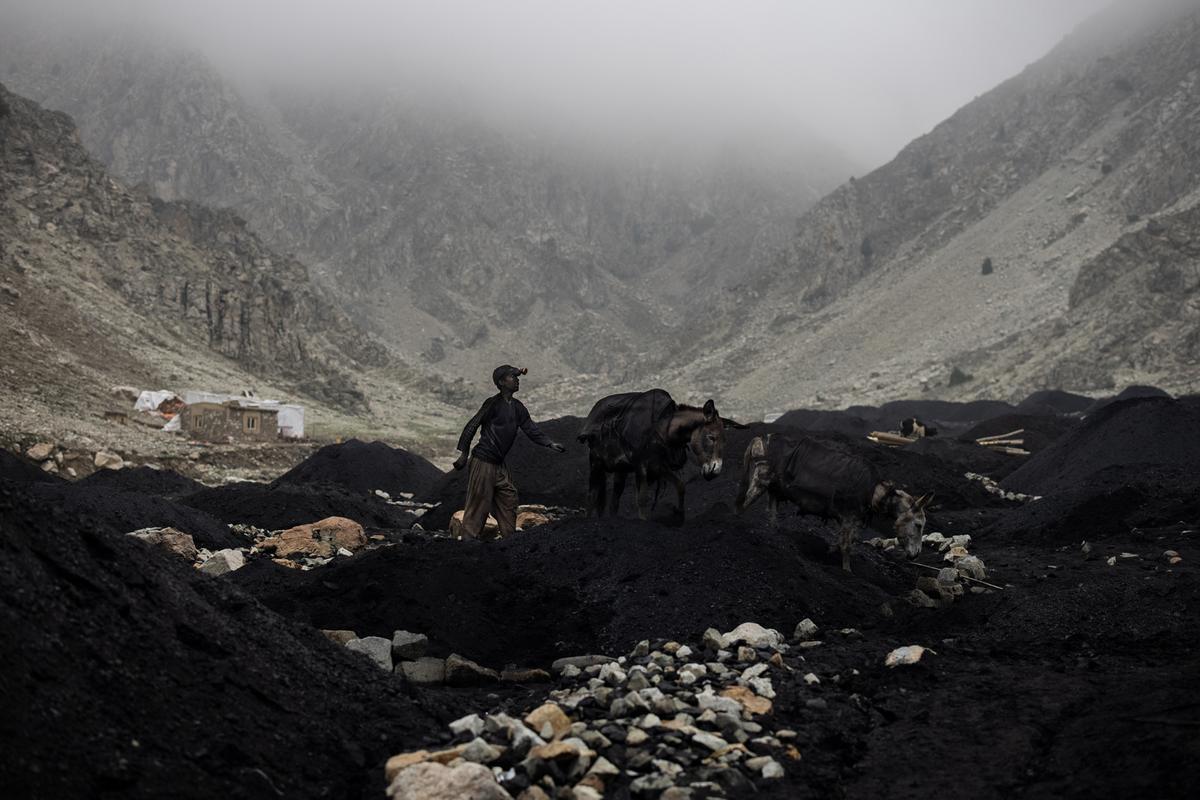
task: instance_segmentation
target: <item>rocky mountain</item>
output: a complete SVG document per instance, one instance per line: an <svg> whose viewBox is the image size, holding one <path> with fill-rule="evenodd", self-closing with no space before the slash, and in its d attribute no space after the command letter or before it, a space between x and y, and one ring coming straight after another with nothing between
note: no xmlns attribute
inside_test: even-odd
<svg viewBox="0 0 1200 800"><path fill-rule="evenodd" d="M0 66L5 80L35 99L78 118L86 145L123 178L168 199L185 198L237 210L270 244L299 256L348 309L407 358L447 375L476 374L498 359L535 361L548 374L604 373L614 381L641 376L656 359L665 364L660 345L697 286L721 285L739 278L786 241L798 214L854 169L848 161L820 143L792 143L785 161L738 148L691 158L664 149L620 155L499 128L461 111L435 110L402 92L238 89L200 56L125 36L69 41L45 34L8 39Z"/></svg>
<svg viewBox="0 0 1200 800"><path fill-rule="evenodd" d="M1118 326L1144 313L1134 330L1164 330L1189 319L1195 261L1185 245L1192 217L1175 213L1194 204L1200 184L1200 71L1200 14L1194 2L1133 7L1119 4L1075 32L1044 58L963 108L875 172L842 185L800 218L792 239L776 258L740 285L708 300L714 311L684 339L694 344L673 378L690 386L708 382L745 409L760 410L772 404L869 402L895 393L1014 396L1039 388L1101 389L1132 377L1187 389L1198 380L1172 370L1195 352L1187 337L1165 337L1160 344L1167 352L1152 358ZM1056 330L1091 331L1064 349ZM1141 259L1161 259L1156 268Z"/></svg>
<svg viewBox="0 0 1200 800"><path fill-rule="evenodd" d="M4 307L0 351L3 355L6 427L29 431L46 427L33 418L40 412L93 419L108 407L108 389L115 384L209 388L260 387L336 413L358 415L369 411L362 375L404 369L383 344L364 333L309 281L304 264L270 250L233 212L161 200L117 182L82 146L78 131L66 114L48 111L0 86L0 301Z"/></svg>

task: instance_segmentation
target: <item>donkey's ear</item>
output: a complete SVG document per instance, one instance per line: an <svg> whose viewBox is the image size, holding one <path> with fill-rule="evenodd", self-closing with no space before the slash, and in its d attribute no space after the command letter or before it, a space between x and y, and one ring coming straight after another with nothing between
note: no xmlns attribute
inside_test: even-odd
<svg viewBox="0 0 1200 800"><path fill-rule="evenodd" d="M706 419L711 420L717 415L714 401L710 398L708 399L703 407L703 412Z"/></svg>
<svg viewBox="0 0 1200 800"><path fill-rule="evenodd" d="M722 417L721 420L724 428L729 429L746 429L750 426L734 421L734 420Z"/></svg>

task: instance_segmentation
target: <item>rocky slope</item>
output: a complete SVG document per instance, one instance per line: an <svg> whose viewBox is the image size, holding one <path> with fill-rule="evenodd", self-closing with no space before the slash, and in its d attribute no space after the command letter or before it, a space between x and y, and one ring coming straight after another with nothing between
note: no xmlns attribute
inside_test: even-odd
<svg viewBox="0 0 1200 800"><path fill-rule="evenodd" d="M253 388L300 400L332 415L367 412L366 394L349 371L379 373L403 369L382 344L365 335L309 282L303 264L269 250L234 214L187 203L161 201L121 185L85 151L68 116L46 111L0 86L0 291L4 388L3 427L9 430L38 430L47 427L39 412L91 421L109 406L108 388L117 384Z"/></svg>
<svg viewBox="0 0 1200 800"><path fill-rule="evenodd" d="M947 395L1017 395L1046 385L1088 390L1128 379L1131 371L1081 374L1064 365L1072 359L1092 358L1098 345L1081 336L1069 352L1058 348L1051 334L1060 323L1115 332L1109 307L1123 303L1152 313L1162 305L1160 283L1133 280L1117 286L1079 273L1085 264L1111 263L1130 251L1123 238L1166 224L1145 219L1187 205L1200 184L1196 56L1200 51L1200 14L1193 4L1172 4L1169 22L1143 9L1115 8L1084 26L1038 63L970 104L906 148L889 164L836 190L800 219L794 239L773 264L713 302L719 309L698 332L682 381L695 384L709 376L743 407L760 408L767 402L867 402L887 392L918 392L927 386ZM947 386L952 368L983 347L995 358L1005 338L1021 331L1004 363L1022 363L1021 352L1038 352L1037 365L1012 373L991 370L972 385ZM1139 344L1127 338L1109 360L1139 363L1138 378L1186 389L1169 364L1187 361L1187 345L1157 361L1133 355ZM1174 264L1189 263L1186 251L1175 248ZM1140 326L1159 325L1149 317Z"/></svg>
<svg viewBox="0 0 1200 800"><path fill-rule="evenodd" d="M643 374L669 330L679 295L737 278L785 241L797 214L854 170L846 160L819 143L792 143L784 161L737 151L689 157L655 148L637 155L620 155L502 130L466 113L433 110L401 92L240 91L199 56L125 37L64 42L60 35L9 37L0 75L26 95L78 118L86 145L128 182L148 184L155 194L233 208L274 246L298 254L316 278L404 355L444 375L475 374L499 360L533 360L548 372L563 375L603 372L613 381Z"/></svg>

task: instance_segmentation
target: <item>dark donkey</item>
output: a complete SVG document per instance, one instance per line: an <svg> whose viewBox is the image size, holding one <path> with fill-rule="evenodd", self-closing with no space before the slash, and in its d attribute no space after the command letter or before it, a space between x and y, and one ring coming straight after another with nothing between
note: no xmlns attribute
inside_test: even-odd
<svg viewBox="0 0 1200 800"><path fill-rule="evenodd" d="M833 448L812 438L767 437L754 437L745 452L736 507L739 515L764 493L768 495L770 524L777 525L779 502L794 502L801 513L838 521L840 528L839 544L843 569L850 571L849 550L859 531L875 514L890 520L897 539L902 542L910 560L920 554L927 506L933 496L913 497L880 476L875 466L861 458Z"/></svg>
<svg viewBox="0 0 1200 800"><path fill-rule="evenodd" d="M677 473L687 463L689 452L707 481L721 473L725 426L743 427L720 417L711 398L700 408L677 404L665 390L653 389L648 391L611 395L601 399L593 407L577 439L589 446L589 514L601 516L606 512L607 474L613 474L612 494L607 499L608 513L616 516L628 473L634 474L638 517L647 518L649 486L668 479L676 488L679 516L684 514L685 484Z"/></svg>

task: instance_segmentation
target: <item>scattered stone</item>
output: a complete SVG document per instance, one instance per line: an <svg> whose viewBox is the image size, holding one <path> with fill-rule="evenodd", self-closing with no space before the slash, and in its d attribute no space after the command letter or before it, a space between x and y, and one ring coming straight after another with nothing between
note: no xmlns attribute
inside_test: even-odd
<svg viewBox="0 0 1200 800"><path fill-rule="evenodd" d="M737 649L737 661L741 663L751 663L757 660L757 652L753 647L743 646L739 646Z"/></svg>
<svg viewBox="0 0 1200 800"><path fill-rule="evenodd" d="M429 641L427 635L401 630L396 630L393 635L391 644L392 658L396 661L411 661L419 659L425 654Z"/></svg>
<svg viewBox="0 0 1200 800"><path fill-rule="evenodd" d="M205 574L216 576L223 575L239 569L245 565L245 557L241 550L231 548L218 551L197 568Z"/></svg>
<svg viewBox="0 0 1200 800"><path fill-rule="evenodd" d="M328 630L322 629L320 632L325 635L328 639L337 644L344 646L349 642L358 638L357 634L353 631L336 629Z"/></svg>
<svg viewBox="0 0 1200 800"><path fill-rule="evenodd" d="M758 696L748 688L743 686L731 686L721 691L720 695L734 700L746 710L752 714L760 715L770 713L772 706L771 700Z"/></svg>
<svg viewBox="0 0 1200 800"><path fill-rule="evenodd" d="M1111 567L1111 566L1115 566L1117 562L1117 559L1114 555L1106 560L1106 564Z"/></svg>
<svg viewBox="0 0 1200 800"><path fill-rule="evenodd" d="M367 542L362 526L358 523L347 518L334 516L318 522L294 527L259 542L259 548L266 551L273 551L279 557L288 558L299 555L329 559L340 547L353 552L365 547Z"/></svg>
<svg viewBox="0 0 1200 800"><path fill-rule="evenodd" d="M390 673L393 668L392 662L391 643L387 638L375 636L368 636L352 640L346 643L346 647L353 651L363 653L369 657L379 666Z"/></svg>
<svg viewBox="0 0 1200 800"><path fill-rule="evenodd" d="M703 635L703 645L708 649L715 651L723 650L726 646L725 638L716 628L708 628Z"/></svg>
<svg viewBox="0 0 1200 800"><path fill-rule="evenodd" d="M500 675L494 670L483 667L475 662L457 654L452 654L445 660L445 682L452 686L474 686L497 682Z"/></svg>
<svg viewBox="0 0 1200 800"><path fill-rule="evenodd" d="M531 712L524 718L524 722L534 731L539 733L545 739L556 739L566 734L571 729L571 720L556 703L546 703ZM544 730L549 726L549 736Z"/></svg>
<svg viewBox="0 0 1200 800"><path fill-rule="evenodd" d="M797 641L806 641L814 639L818 632L818 628L814 622L809 618L805 618L798 623L793 634L793 639Z"/></svg>
<svg viewBox="0 0 1200 800"><path fill-rule="evenodd" d="M542 683L549 682L553 677L545 670L533 668L527 668L525 669L509 669L503 670L500 674L500 679L503 682L516 683Z"/></svg>
<svg viewBox="0 0 1200 800"><path fill-rule="evenodd" d="M446 664L443 659L426 657L411 661L406 661L401 663L398 668L406 680L416 685L438 685L444 683L446 678Z"/></svg>
<svg viewBox="0 0 1200 800"><path fill-rule="evenodd" d="M649 739L649 735L642 729L635 727L626 732L625 744L630 747L636 747L644 743Z"/></svg>
<svg viewBox="0 0 1200 800"><path fill-rule="evenodd" d="M43 442L39 442L30 447L26 452L26 456L30 459L34 461L40 462L50 458L54 454L55 446L51 443Z"/></svg>
<svg viewBox="0 0 1200 800"><path fill-rule="evenodd" d="M467 761L482 764L488 764L500 758L503 753L501 749L493 746L483 739L476 736L463 750L461 757Z"/></svg>
<svg viewBox="0 0 1200 800"><path fill-rule="evenodd" d="M919 645L911 645L897 648L890 652L885 659L885 666L890 667L895 667L901 665L909 665L918 663L927 649ZM935 651L929 650L932 654Z"/></svg>
<svg viewBox="0 0 1200 800"><path fill-rule="evenodd" d="M511 800L511 795L497 783L491 770L480 764L465 762L452 767L433 762L422 762L400 770L387 788L387 796L393 800Z"/></svg>
<svg viewBox="0 0 1200 800"><path fill-rule="evenodd" d="M802 677L806 684L811 685L818 685L821 683L820 679L815 673L809 672Z"/></svg>
<svg viewBox="0 0 1200 800"><path fill-rule="evenodd" d="M93 464L96 469L102 469L119 470L123 468L125 464L120 455L104 451L98 451L94 456Z"/></svg>
<svg viewBox="0 0 1200 800"><path fill-rule="evenodd" d="M562 672L567 666L573 666L582 669L593 666L597 666L616 661L614 658L603 655L582 655L578 656L566 657L555 660L552 664L551 668L553 672Z"/></svg>
<svg viewBox="0 0 1200 800"><path fill-rule="evenodd" d="M776 761L772 760L762 768L762 776L767 779L775 779L782 778L784 774L783 766Z"/></svg>
<svg viewBox="0 0 1200 800"><path fill-rule="evenodd" d="M191 535L170 527L160 527L156 528L145 528L130 532L128 535L157 547L161 547L190 561L195 561L198 556L198 550Z"/></svg>
<svg viewBox="0 0 1200 800"><path fill-rule="evenodd" d="M783 643L783 637L779 632L773 629L768 629L756 623L746 622L738 626L733 630L725 634L723 638L726 647L736 644L743 644L757 648L776 648Z"/></svg>
<svg viewBox="0 0 1200 800"><path fill-rule="evenodd" d="M450 723L449 728L454 734L459 735L468 732L477 737L485 730L485 721L477 714L472 714L460 718Z"/></svg>
<svg viewBox="0 0 1200 800"><path fill-rule="evenodd" d="M472 537L467 537L463 522L464 514L464 510L458 510L452 515L448 529L451 536L459 539ZM486 519L482 530L480 534L481 539L489 540L496 538L499 534L499 527L498 522L491 514Z"/></svg>

